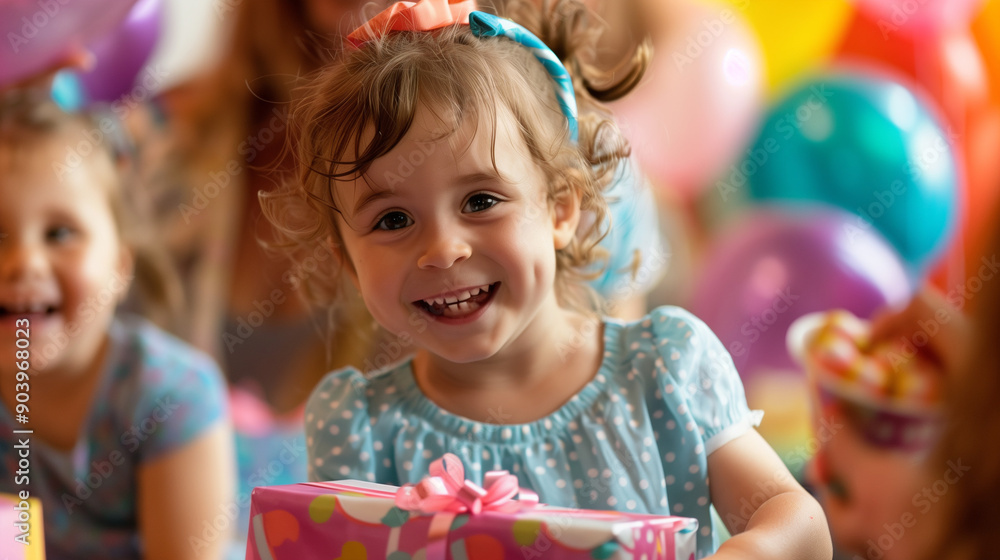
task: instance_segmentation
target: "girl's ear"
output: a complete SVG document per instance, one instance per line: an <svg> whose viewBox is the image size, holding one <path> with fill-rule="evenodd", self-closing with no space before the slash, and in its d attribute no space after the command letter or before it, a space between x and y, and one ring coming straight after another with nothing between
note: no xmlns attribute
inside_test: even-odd
<svg viewBox="0 0 1000 560"><path fill-rule="evenodd" d="M354 287L359 290L359 282L355 268L346 250L341 242L338 242L332 235L327 237L327 245L337 263L342 269L346 271Z"/></svg>
<svg viewBox="0 0 1000 560"><path fill-rule="evenodd" d="M568 246L572 240L577 230L581 217L581 196L578 190L566 187L556 193L553 203L553 233L555 250L561 250Z"/></svg>

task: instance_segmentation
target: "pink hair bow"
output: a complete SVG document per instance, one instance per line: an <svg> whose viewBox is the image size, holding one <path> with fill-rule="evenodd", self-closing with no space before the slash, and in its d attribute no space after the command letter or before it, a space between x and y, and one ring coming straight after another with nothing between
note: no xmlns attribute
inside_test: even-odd
<svg viewBox="0 0 1000 560"><path fill-rule="evenodd" d="M347 41L356 48L368 41L382 36L391 31L429 31L454 24L469 24L469 14L477 9L475 0L419 0L415 1L402 1L394 3L348 35Z"/></svg>
<svg viewBox="0 0 1000 560"><path fill-rule="evenodd" d="M409 484L402 487L397 491L395 501L397 506L405 510L414 510L426 513L438 513L442 512L478 514L482 511L503 511L512 512L538 505L538 495L533 491L520 488L516 476L510 474L506 471L488 471L484 478L484 488L464 478L464 466L456 455L449 453L432 463L429 469L430 475L415 485Z"/></svg>

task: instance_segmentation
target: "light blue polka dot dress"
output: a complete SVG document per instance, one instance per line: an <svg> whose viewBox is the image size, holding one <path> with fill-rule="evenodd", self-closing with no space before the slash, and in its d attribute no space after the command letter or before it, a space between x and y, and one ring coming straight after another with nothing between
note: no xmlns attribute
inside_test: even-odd
<svg viewBox="0 0 1000 560"><path fill-rule="evenodd" d="M429 464L448 451L460 456L465 464L467 477L481 484L484 471L503 469L517 475L522 485L536 491L544 503L561 506L689 516L699 519L698 557L712 553L717 545L711 526L706 456L758 423L760 417L748 409L741 383L729 355L711 331L698 318L676 307L661 307L637 322L605 321L604 359L594 379L553 414L529 424L509 425L476 422L445 411L424 396L414 380L409 359L367 378L352 368L328 374L313 393L306 407L306 430L311 480L359 479L397 485L418 482L428 471Z"/></svg>

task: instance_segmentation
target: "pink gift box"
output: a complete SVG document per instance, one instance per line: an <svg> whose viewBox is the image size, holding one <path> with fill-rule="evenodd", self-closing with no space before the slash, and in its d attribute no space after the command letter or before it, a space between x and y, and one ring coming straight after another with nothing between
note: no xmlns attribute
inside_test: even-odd
<svg viewBox="0 0 1000 560"><path fill-rule="evenodd" d="M3 560L45 560L44 529L43 523L42 504L37 498L28 497L24 499L12 494L0 493L0 544L0 551L4 552Z"/></svg>
<svg viewBox="0 0 1000 560"><path fill-rule="evenodd" d="M464 513L453 516L442 546L429 547L431 525L448 519L447 514L426 514L401 510L394 503L396 487L357 481L339 481L254 488L252 493L250 526L247 553L247 560L277 560L321 557L330 559L387 560L434 560L434 550L442 551L445 560L501 560L507 558L539 558L563 560L627 559L694 560L698 521L691 518L571 509L541 505L516 512L486 511L472 515Z"/></svg>

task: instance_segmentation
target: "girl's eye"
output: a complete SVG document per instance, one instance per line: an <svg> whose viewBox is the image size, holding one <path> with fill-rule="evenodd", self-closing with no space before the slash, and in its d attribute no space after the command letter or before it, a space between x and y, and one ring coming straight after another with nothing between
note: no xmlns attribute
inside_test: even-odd
<svg viewBox="0 0 1000 560"><path fill-rule="evenodd" d="M466 203L463 212L472 213L485 211L501 202L498 198L492 195L484 193L472 195Z"/></svg>
<svg viewBox="0 0 1000 560"><path fill-rule="evenodd" d="M65 226L60 226L58 227L53 227L46 232L46 239L51 242L58 243L62 243L68 241L75 233L73 229Z"/></svg>
<svg viewBox="0 0 1000 560"><path fill-rule="evenodd" d="M390 212L381 218L376 224L374 228L377 230L392 231L407 227L413 224L413 220L408 216L401 212Z"/></svg>

